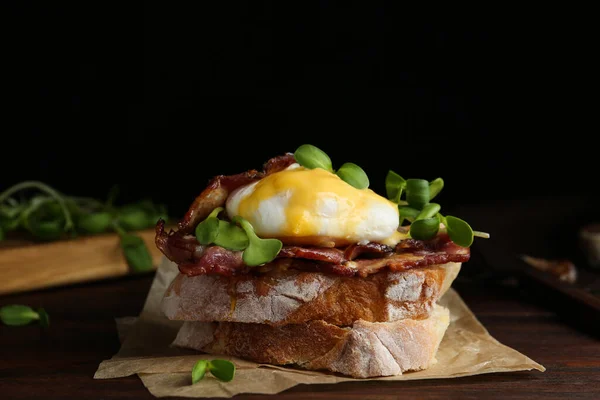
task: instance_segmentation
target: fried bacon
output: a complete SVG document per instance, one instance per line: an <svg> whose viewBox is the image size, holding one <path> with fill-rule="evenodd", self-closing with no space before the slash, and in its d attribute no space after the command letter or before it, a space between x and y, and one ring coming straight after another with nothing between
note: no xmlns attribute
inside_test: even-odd
<svg viewBox="0 0 600 400"><path fill-rule="evenodd" d="M230 193L234 190L240 187L258 180L262 177L262 173L255 170L251 170L243 173L229 176L220 175L213 178L205 189L196 198L182 219L179 223L179 231L185 233L192 232L196 225L205 218L216 208L224 205Z"/></svg>
<svg viewBox="0 0 600 400"><path fill-rule="evenodd" d="M456 245L446 234L441 234L429 241L407 239L401 242L394 248L376 243L354 244L343 249L337 248L304 247L296 246L283 246L276 259L255 269L249 268L243 261L241 251L231 251L215 245L206 247L198 244L194 237L177 232L165 233L162 224L157 229L157 246L170 260L178 264L181 273L191 276L206 274L218 274L228 276L251 273L261 273L278 268L294 269L329 273L345 276L356 276L365 277L386 268L393 271L399 271L453 262L467 262L470 257L470 249Z"/></svg>
<svg viewBox="0 0 600 400"><path fill-rule="evenodd" d="M455 243L451 241L447 233L441 233L432 239L426 241L414 239L406 239L401 241L396 245L395 250L396 253L405 252L425 251L436 252L443 252L451 254L456 253L461 253L464 248L455 244Z"/></svg>
<svg viewBox="0 0 600 400"><path fill-rule="evenodd" d="M377 272L383 268L387 268L392 271L404 271L409 269L444 264L450 262L467 262L470 257L470 248L461 248L453 253L449 253L442 251L437 252L431 251L422 251L402 253L396 253L380 259L365 259L354 261L349 261L346 266L356 271L357 276L364 277Z"/></svg>
<svg viewBox="0 0 600 400"><path fill-rule="evenodd" d="M172 231L168 233L164 230L165 221L160 219L157 224L155 229L156 233L155 240L155 244L168 259L178 264L190 262L203 253L205 246L200 245L196 239L196 237L191 235L185 235L181 232L174 232Z"/></svg>
<svg viewBox="0 0 600 400"><path fill-rule="evenodd" d="M263 171L251 170L239 174L231 175L219 175L210 180L207 187L198 195L180 222L178 227L180 232L189 233L193 231L197 224L205 218L216 208L224 205L230 193L240 187L251 183L257 181L265 176L285 169L296 161L292 153L287 153L281 156L275 157L267 161L263 166Z"/></svg>
<svg viewBox="0 0 600 400"><path fill-rule="evenodd" d="M371 242L364 244L353 244L347 247L344 252L344 257L348 260L352 260L364 254L377 255L381 255L390 253L394 250L389 246L373 242Z"/></svg>
<svg viewBox="0 0 600 400"><path fill-rule="evenodd" d="M279 172L287 168L291 165L295 163L296 161L292 153L286 153L283 155L272 158L265 163L263 167L263 172L265 176L274 173Z"/></svg>
<svg viewBox="0 0 600 400"><path fill-rule="evenodd" d="M179 264L179 268L180 272L190 276L205 274L216 274L230 276L235 275L241 272L245 272L248 268L243 261L241 251L231 251L218 246L211 246L206 249L197 261Z"/></svg>
<svg viewBox="0 0 600 400"><path fill-rule="evenodd" d="M321 261L329 263L341 263L345 262L344 251L336 248L303 247L295 246L284 246L279 253L277 257L284 258L298 258Z"/></svg>

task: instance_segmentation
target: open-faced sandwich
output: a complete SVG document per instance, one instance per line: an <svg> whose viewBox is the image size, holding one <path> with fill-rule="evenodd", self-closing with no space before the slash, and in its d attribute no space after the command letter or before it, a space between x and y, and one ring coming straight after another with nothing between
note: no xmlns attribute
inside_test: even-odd
<svg viewBox="0 0 600 400"><path fill-rule="evenodd" d="M317 147L303 144L295 151L268 160L261 170L252 170L235 175L214 177L193 203L174 231L165 232L164 221L159 221L156 228L156 244L166 257L177 264L180 272L166 292L162 301L162 310L169 319L185 321L173 344L212 354L230 355L262 363L289 365L312 370L327 370L359 378L396 375L408 371L425 369L433 364L438 347L449 324L449 310L436 303L459 273L461 264L469 260L474 233L466 221L442 213L440 205L431 201L443 189L443 180L404 179L390 169L386 178L386 197L369 190L369 178L356 164L346 163L335 170L329 157Z"/></svg>

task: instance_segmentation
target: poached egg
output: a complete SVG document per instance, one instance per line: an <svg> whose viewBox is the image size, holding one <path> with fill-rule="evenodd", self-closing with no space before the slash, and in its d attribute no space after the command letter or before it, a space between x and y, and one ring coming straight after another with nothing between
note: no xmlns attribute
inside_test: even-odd
<svg viewBox="0 0 600 400"><path fill-rule="evenodd" d="M308 169L296 163L286 169L269 175L257 181L239 188L230 194L226 203L226 211L229 217L240 216L250 222L259 237L279 238L285 244L311 245L332 247L354 243L376 242L393 246L405 236L398 231L399 223L399 212L396 204L370 189L358 189L352 186L333 173L320 168Z"/></svg>

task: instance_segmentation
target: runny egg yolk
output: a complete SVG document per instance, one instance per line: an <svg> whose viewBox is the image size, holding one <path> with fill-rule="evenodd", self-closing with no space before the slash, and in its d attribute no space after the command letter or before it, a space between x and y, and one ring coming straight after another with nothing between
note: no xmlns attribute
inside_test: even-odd
<svg viewBox="0 0 600 400"><path fill-rule="evenodd" d="M397 230L399 225L399 215L397 205L369 189L357 189L345 182L335 174L319 168L309 170L294 163L290 168L267 176L258 181L240 188L231 194L226 205L227 214L231 217L238 215L248 220L253 226L258 236L279 238L285 243L295 244L336 245L370 241L393 245L403 237Z"/></svg>

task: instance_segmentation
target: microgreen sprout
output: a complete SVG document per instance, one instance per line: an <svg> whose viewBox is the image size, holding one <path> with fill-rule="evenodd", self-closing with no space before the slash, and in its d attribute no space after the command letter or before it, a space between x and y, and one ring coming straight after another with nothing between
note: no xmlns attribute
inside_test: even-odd
<svg viewBox="0 0 600 400"><path fill-rule="evenodd" d="M212 360L198 360L194 365L191 372L192 384L195 384L203 379L208 371L210 373L216 378L221 381L228 382L234 378L236 370L235 364L227 360L216 359Z"/></svg>
<svg viewBox="0 0 600 400"><path fill-rule="evenodd" d="M322 150L310 144L303 144L297 148L293 156L300 165L308 169L321 168L327 171L334 173L347 183L358 189L364 189L368 188L370 183L367 175L363 169L357 165L349 162L345 163L338 169L334 171L330 157Z"/></svg>
<svg viewBox="0 0 600 400"><path fill-rule="evenodd" d="M248 247L243 251L242 258L246 265L253 266L257 266L273 260L282 248L282 242L277 239L262 239L257 236L250 222L239 216L233 218L234 222L239 224L246 233L249 241Z"/></svg>
<svg viewBox="0 0 600 400"><path fill-rule="evenodd" d="M467 222L459 218L449 215L445 216L440 213L441 208L440 204L431 202L441 191L444 186L443 178L437 178L429 182L423 179L405 179L390 169L385 180L387 198L398 205L399 211L399 223L401 227L406 220L410 223L409 233L414 239L427 240L433 238L440 230L440 224L445 225L445 230L453 242L460 246L467 247L471 246L475 237L487 238L491 236L487 233L473 230Z"/></svg>
<svg viewBox="0 0 600 400"><path fill-rule="evenodd" d="M242 258L246 265L251 266L258 266L273 260L277 256L283 245L281 241L277 239L262 239L257 236L251 223L240 216L234 216L230 222L218 219L217 215L223 210L222 206L214 209L208 217L197 225L195 233L199 243L206 245L214 244L230 250L239 251L243 251Z"/></svg>
<svg viewBox="0 0 600 400"><path fill-rule="evenodd" d="M369 187L369 180L367 175L362 168L357 165L349 162L342 165L335 173L343 180L352 186L358 189L365 189Z"/></svg>
<svg viewBox="0 0 600 400"><path fill-rule="evenodd" d="M195 233L197 239L200 244L207 245L213 243L219 233L219 220L217 217L220 212L225 208L221 207L217 207L211 212L207 218L206 218L196 226Z"/></svg>
<svg viewBox="0 0 600 400"><path fill-rule="evenodd" d="M27 232L32 239L48 241L73 238L79 235L87 235L118 232L124 257L131 269L135 271L142 271L152 269L153 261L145 242L132 231L154 227L159 219L167 220L167 213L164 206L155 204L147 200L120 206L113 205L117 191L115 186L111 190L106 202L93 198L71 196L63 194L43 182L35 181L25 181L14 185L0 193L0 240L4 240L10 234L21 230ZM40 192L30 196L27 194L32 191Z"/></svg>
<svg viewBox="0 0 600 400"><path fill-rule="evenodd" d="M320 149L312 145L308 144L303 144L297 148L297 149L294 153L294 157L298 163L308 169L321 168L329 172L333 172L332 164L331 160L327 154Z"/></svg>
<svg viewBox="0 0 600 400"><path fill-rule="evenodd" d="M386 178L385 183L387 198L399 205L401 198L403 191L406 187L406 181L399 175L393 171L389 170Z"/></svg>
<svg viewBox="0 0 600 400"><path fill-rule="evenodd" d="M42 308L33 309L32 307L24 305L7 305L0 308L0 319L6 326L20 326L27 325L34 321L39 321L40 326L45 327L49 327L49 317L46 311Z"/></svg>

